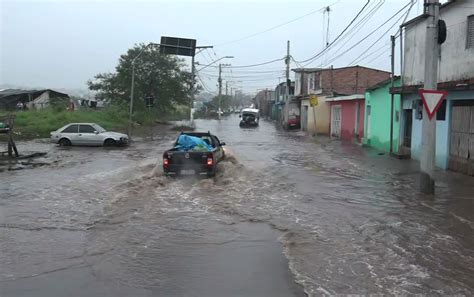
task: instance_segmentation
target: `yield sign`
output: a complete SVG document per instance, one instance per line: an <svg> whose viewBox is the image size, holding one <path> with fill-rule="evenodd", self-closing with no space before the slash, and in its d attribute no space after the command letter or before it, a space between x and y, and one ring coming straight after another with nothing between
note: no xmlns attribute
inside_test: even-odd
<svg viewBox="0 0 474 297"><path fill-rule="evenodd" d="M429 90L425 90L421 89L419 92L422 98L423 102L423 103L428 114L430 121L440 107L443 101L449 93L447 91Z"/></svg>

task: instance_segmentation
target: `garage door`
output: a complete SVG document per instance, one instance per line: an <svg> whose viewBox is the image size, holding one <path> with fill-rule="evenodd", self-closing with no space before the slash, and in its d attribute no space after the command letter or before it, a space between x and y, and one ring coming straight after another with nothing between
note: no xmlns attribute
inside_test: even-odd
<svg viewBox="0 0 474 297"><path fill-rule="evenodd" d="M455 102L452 110L450 136L450 146L449 169L455 171L474 176L474 101L458 101L460 102Z"/></svg>

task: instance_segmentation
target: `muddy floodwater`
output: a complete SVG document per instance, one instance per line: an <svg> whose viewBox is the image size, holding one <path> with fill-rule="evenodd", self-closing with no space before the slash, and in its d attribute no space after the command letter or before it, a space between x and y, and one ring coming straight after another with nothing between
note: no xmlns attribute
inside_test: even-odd
<svg viewBox="0 0 474 297"><path fill-rule="evenodd" d="M219 164L217 177L210 179L164 177L161 168L161 153L172 145L178 133L169 131L155 134L154 140L138 139L129 147L116 149L78 147L60 148L41 140L18 143L19 150L48 154L16 163L0 162L0 296L306 296L345 294L425 295L434 296L474 296L474 178L450 172L437 172L436 197L420 195L417 190L418 163L410 160L397 160L373 150L324 138L310 139L300 132L281 131L271 122L261 121L260 128L239 129L237 115L220 120L197 120L198 131L210 131L226 142L227 160Z"/></svg>

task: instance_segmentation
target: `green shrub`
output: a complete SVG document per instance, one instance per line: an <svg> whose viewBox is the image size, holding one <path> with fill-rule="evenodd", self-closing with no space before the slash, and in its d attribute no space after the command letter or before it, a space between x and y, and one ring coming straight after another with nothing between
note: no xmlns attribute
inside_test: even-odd
<svg viewBox="0 0 474 297"><path fill-rule="evenodd" d="M65 125L74 122L89 122L96 123L102 126L106 129L124 131L126 128L128 121L127 112L122 109L116 107L112 107L101 110L93 110L89 109L85 110L77 110L74 112L69 112L64 109L60 110L53 107L46 108L48 109L24 111L16 113L15 126L14 128L15 134L23 138L48 137L51 131L55 131Z"/></svg>

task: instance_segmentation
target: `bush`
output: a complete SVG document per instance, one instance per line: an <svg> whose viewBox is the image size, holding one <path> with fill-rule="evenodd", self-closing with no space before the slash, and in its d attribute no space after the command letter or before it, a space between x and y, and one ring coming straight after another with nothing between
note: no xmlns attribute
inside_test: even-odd
<svg viewBox="0 0 474 297"><path fill-rule="evenodd" d="M74 112L68 112L63 109L60 111L52 106L46 109L26 111L16 113L14 132L22 138L48 137L51 131L54 131L69 123L76 122L92 122L100 125L109 130L114 130L125 131L128 121L127 112L122 109L115 107L111 107L101 110L78 110Z"/></svg>

